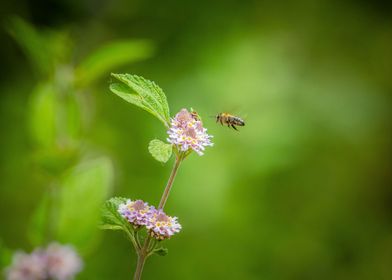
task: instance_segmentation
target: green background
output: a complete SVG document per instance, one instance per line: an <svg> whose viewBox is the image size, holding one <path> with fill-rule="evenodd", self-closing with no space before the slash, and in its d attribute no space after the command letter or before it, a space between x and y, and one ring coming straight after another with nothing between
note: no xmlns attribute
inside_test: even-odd
<svg viewBox="0 0 392 280"><path fill-rule="evenodd" d="M3 266L8 264L6 251L20 249L31 251L40 241L34 238L31 221L52 182L66 182L67 190L83 185L87 189L74 197L73 190L55 209L65 217L59 240L75 240L86 266L76 279L131 279L136 262L132 246L120 232L100 232L95 228L97 209L105 196L121 196L144 200L157 205L169 174L173 159L166 165L156 162L148 153L148 142L154 138L167 139L164 127L149 114L123 101L109 91L110 72L138 74L154 81L163 88L168 98L172 116L183 107L196 109L213 138L214 147L207 149L204 156L191 155L181 167L165 209L168 214L177 216L184 229L165 244L170 252L166 257L151 256L145 267L144 279L392 279L392 205L391 174L392 10L389 1L206 1L125 1L35 1L20 0L0 2L1 17L0 152L0 238L4 248ZM22 31L25 49L10 35L15 16L22 18L48 39L43 47ZM211 116L224 110L244 118L246 125L238 132L216 124ZM48 84L56 86L47 96L56 96L56 105L46 110L37 105L37 87ZM72 175L77 164L97 159L103 159L103 169L85 176ZM101 47L115 41L147 39L137 46L113 48L86 62L86 58ZM66 125L52 131L51 120L66 110ZM79 217L73 225L67 214ZM76 71L83 61L86 68Z"/></svg>

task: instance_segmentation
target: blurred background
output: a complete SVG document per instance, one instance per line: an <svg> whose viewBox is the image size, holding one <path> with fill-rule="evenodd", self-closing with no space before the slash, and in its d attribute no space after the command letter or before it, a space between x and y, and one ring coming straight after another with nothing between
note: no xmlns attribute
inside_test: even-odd
<svg viewBox="0 0 392 280"><path fill-rule="evenodd" d="M164 257L152 256L145 266L144 279L386 279L392 279L391 100L392 86L392 6L390 1L299 0L295 1L141 1L114 0L110 1L19 0L0 2L1 27L0 142L0 240L2 267L9 265L9 257L14 250L21 249L28 252L54 238L63 243L73 243L83 257L85 266L76 279L131 279L136 263L135 253L124 236L117 232L101 232L96 228L100 204L111 195L145 200L157 206L173 161L163 165L157 162L148 154L147 145L152 138L166 139L166 133L161 124L148 114L109 92L110 72L138 74L154 81L164 89L173 115L183 107L193 107L201 116L215 143L201 158L194 154L182 165L165 209L168 214L178 216L183 231L166 243L170 253ZM223 111L245 118L246 125L237 132L216 124L211 116Z"/></svg>

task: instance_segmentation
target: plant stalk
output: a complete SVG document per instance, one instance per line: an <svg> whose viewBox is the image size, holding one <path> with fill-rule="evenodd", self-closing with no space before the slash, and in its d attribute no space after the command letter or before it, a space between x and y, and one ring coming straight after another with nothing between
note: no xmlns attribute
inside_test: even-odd
<svg viewBox="0 0 392 280"><path fill-rule="evenodd" d="M142 252L139 255L138 253L138 257L136 270L134 276L133 280L140 280L141 278L142 273L143 269L146 259L147 255L146 257Z"/></svg>
<svg viewBox="0 0 392 280"><path fill-rule="evenodd" d="M176 159L172 170L164 191L161 198L158 208L159 209L163 210L167 200L179 167L183 159L183 154L179 153L176 157ZM133 280L140 280L145 262L150 253L149 248L152 238L149 234L144 243L143 247L139 250L138 254L138 258L136 270L134 276Z"/></svg>
<svg viewBox="0 0 392 280"><path fill-rule="evenodd" d="M164 207L168 198L172 186L177 173L179 167L182 161L183 157L181 153L180 154L176 156L176 160L174 165L170 176L159 204L158 209L162 209L162 211Z"/></svg>

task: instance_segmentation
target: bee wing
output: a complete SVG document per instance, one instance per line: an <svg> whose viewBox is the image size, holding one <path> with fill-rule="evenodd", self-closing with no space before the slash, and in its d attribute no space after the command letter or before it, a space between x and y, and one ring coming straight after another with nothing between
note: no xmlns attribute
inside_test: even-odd
<svg viewBox="0 0 392 280"><path fill-rule="evenodd" d="M248 114L244 114L240 116L245 122L248 118Z"/></svg>

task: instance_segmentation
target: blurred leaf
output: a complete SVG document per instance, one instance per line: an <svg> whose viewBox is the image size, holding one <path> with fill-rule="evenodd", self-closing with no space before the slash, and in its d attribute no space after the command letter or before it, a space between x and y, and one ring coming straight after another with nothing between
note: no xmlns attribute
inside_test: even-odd
<svg viewBox="0 0 392 280"><path fill-rule="evenodd" d="M33 66L42 74L46 74L50 73L53 69L53 63L51 53L49 49L50 45L46 38L37 32L32 25L21 19L17 17L11 17L7 23L6 28L11 35L20 46L30 60Z"/></svg>
<svg viewBox="0 0 392 280"><path fill-rule="evenodd" d="M135 105L140 107L153 115L161 121L164 125L168 127L170 122L170 115L169 108L166 97L161 88L151 81L145 79L141 77L135 75L125 74L113 74L112 72L112 76L117 79L123 83L122 87L116 83L110 85L110 90L125 100Z"/></svg>
<svg viewBox="0 0 392 280"><path fill-rule="evenodd" d="M32 218L29 225L28 232L28 237L33 246L38 246L43 244L48 236L49 230L49 222L50 204L50 200L49 193L45 193L42 198L38 206L33 213Z"/></svg>
<svg viewBox="0 0 392 280"><path fill-rule="evenodd" d="M57 238L60 242L71 243L83 251L90 249L95 243L97 235L97 227L99 219L99 211L103 202L109 194L111 190L113 175L113 170L112 165L109 159L104 157L97 159L85 162L74 168L71 171L61 182L61 194L58 205L58 219Z"/></svg>
<svg viewBox="0 0 392 280"><path fill-rule="evenodd" d="M148 149L151 154L156 160L164 163L168 161L171 156L172 152L172 145L167 143L162 142L161 140L155 139L150 141Z"/></svg>
<svg viewBox="0 0 392 280"><path fill-rule="evenodd" d="M58 133L59 137L58 141L61 146L73 147L78 145L81 136L82 126L82 117L81 108L79 103L76 97L76 93L71 91L59 97L57 104L58 111L57 112L57 116L59 129Z"/></svg>
<svg viewBox="0 0 392 280"><path fill-rule="evenodd" d="M153 252L158 255L161 256L166 256L168 253L168 249L163 247L161 247L156 249L153 251Z"/></svg>
<svg viewBox="0 0 392 280"><path fill-rule="evenodd" d="M0 270L1 270L5 267L6 267L10 264L12 260L12 256L13 252L8 248L5 245L1 239L0 240Z"/></svg>
<svg viewBox="0 0 392 280"><path fill-rule="evenodd" d="M76 99L71 96L67 96L69 97L65 104L66 116L65 125L67 133L67 137L74 141L80 140L79 139L81 132L81 128L82 124L81 120L82 118L79 105L76 101Z"/></svg>
<svg viewBox="0 0 392 280"><path fill-rule="evenodd" d="M126 202L127 200L126 198L116 197L114 197L105 202L104 206L102 207L101 214L101 220L102 222L100 226L101 229L114 230L122 230L127 232L128 231L132 232L134 230L133 229L126 219L124 219L118 211L119 205Z"/></svg>
<svg viewBox="0 0 392 280"><path fill-rule="evenodd" d="M102 75L107 74L111 70L122 65L148 58L151 56L154 50L153 46L150 41L142 40L124 40L110 43L100 48L87 57L75 70L78 85L85 85L91 83L97 79Z"/></svg>
<svg viewBox="0 0 392 280"><path fill-rule="evenodd" d="M33 92L30 101L30 130L33 140L37 146L46 149L55 149L59 147L70 149L77 144L81 134L81 113L80 106L73 92L65 94L60 93L58 89L51 83L47 82L48 83L39 84Z"/></svg>
<svg viewBox="0 0 392 280"><path fill-rule="evenodd" d="M49 32L45 32L44 36L45 35L47 39L50 53L53 63L56 68L56 72L58 70L59 66L68 65L71 63L74 50L74 43L71 36L69 31L64 31L50 30Z"/></svg>
<svg viewBox="0 0 392 280"><path fill-rule="evenodd" d="M51 147L55 146L56 142L56 112L57 112L55 96L56 92L52 84L48 83L44 83L37 86L32 94L30 106L31 113L30 116L30 129L32 137L36 144L40 146L47 147Z"/></svg>
<svg viewBox="0 0 392 280"><path fill-rule="evenodd" d="M47 173L53 176L59 176L70 167L75 164L79 157L79 150L70 148L72 149L42 149L38 151L33 155L33 159L36 164Z"/></svg>

